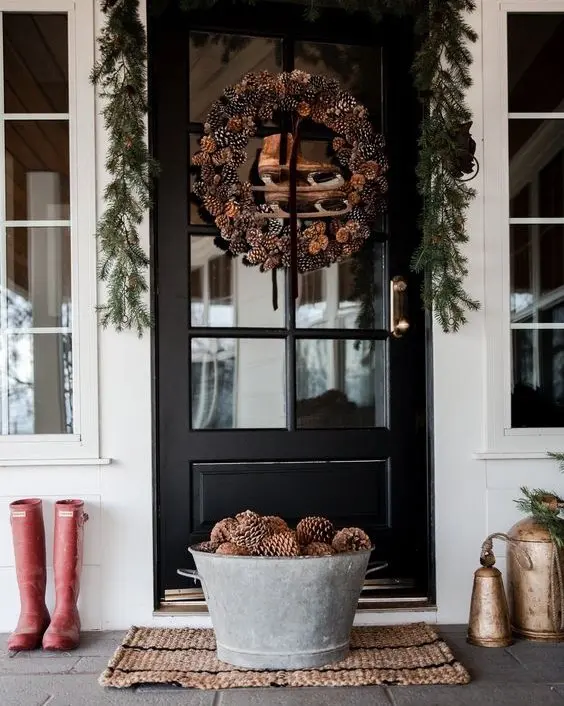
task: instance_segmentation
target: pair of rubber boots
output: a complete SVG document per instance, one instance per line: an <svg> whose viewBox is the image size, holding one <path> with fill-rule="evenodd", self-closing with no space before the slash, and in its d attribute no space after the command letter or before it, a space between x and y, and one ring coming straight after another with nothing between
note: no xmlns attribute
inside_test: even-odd
<svg viewBox="0 0 564 706"><path fill-rule="evenodd" d="M297 180L297 213L302 218L316 218L341 215L349 211L350 207L345 193L339 189L344 185L344 179L338 168L331 164L306 160L299 151L296 164ZM258 173L265 186L265 201L273 210L273 217L289 218L289 162L293 144L293 135L287 134L287 157L284 164L280 164L281 134L276 134L264 138L258 164Z"/></svg>
<svg viewBox="0 0 564 706"><path fill-rule="evenodd" d="M56 599L55 610L51 619L45 602L46 580L46 553L42 503L41 499L24 499L10 503L10 519L12 530L17 579L20 595L21 609L18 625L8 641L8 649L14 651L32 650L41 646L46 650L67 651L77 647L80 639L80 620L77 605L82 565L84 524L88 519L82 500L62 500L55 503L54 550L53 564Z"/></svg>

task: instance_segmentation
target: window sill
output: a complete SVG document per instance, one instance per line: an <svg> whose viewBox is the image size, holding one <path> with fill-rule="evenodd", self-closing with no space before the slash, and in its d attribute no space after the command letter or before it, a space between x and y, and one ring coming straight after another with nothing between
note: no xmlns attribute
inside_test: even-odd
<svg viewBox="0 0 564 706"><path fill-rule="evenodd" d="M0 467L27 467L50 466L95 466L108 465L112 463L112 459L106 458L80 458L74 459L70 458L52 459L45 458L41 459L19 459L0 459Z"/></svg>
<svg viewBox="0 0 564 706"><path fill-rule="evenodd" d="M533 460L540 459L551 460L546 451L485 451L483 452L475 452L472 454L472 458L478 460Z"/></svg>

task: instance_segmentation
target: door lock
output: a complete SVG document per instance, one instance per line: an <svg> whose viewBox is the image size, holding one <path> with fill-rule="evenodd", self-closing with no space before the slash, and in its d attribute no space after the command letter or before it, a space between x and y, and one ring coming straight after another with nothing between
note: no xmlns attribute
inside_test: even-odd
<svg viewBox="0 0 564 706"><path fill-rule="evenodd" d="M407 332L410 326L407 316L407 282L403 276L395 276L390 283L390 331L393 337L400 338Z"/></svg>

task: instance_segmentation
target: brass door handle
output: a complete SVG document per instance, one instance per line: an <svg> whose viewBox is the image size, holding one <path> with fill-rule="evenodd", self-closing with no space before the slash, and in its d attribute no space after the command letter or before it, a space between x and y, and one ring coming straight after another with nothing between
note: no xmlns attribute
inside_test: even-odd
<svg viewBox="0 0 564 706"><path fill-rule="evenodd" d="M401 338L408 330L410 326L407 316L407 282L403 276L395 276L390 283L390 333L396 338Z"/></svg>

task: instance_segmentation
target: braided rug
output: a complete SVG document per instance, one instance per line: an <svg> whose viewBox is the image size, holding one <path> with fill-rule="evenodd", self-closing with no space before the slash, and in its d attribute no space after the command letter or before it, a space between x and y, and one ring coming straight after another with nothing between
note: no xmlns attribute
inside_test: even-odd
<svg viewBox="0 0 564 706"><path fill-rule="evenodd" d="M290 671L263 671L243 669L218 661L215 652L215 639L212 629L149 628L132 627L115 653L99 680L100 685L119 688L142 684L173 684L183 687L212 690L247 687L276 687L397 685L466 684L471 680L468 672L454 657L447 645L429 625L423 623L393 626L353 628L349 654L346 659L320 668Z"/></svg>

